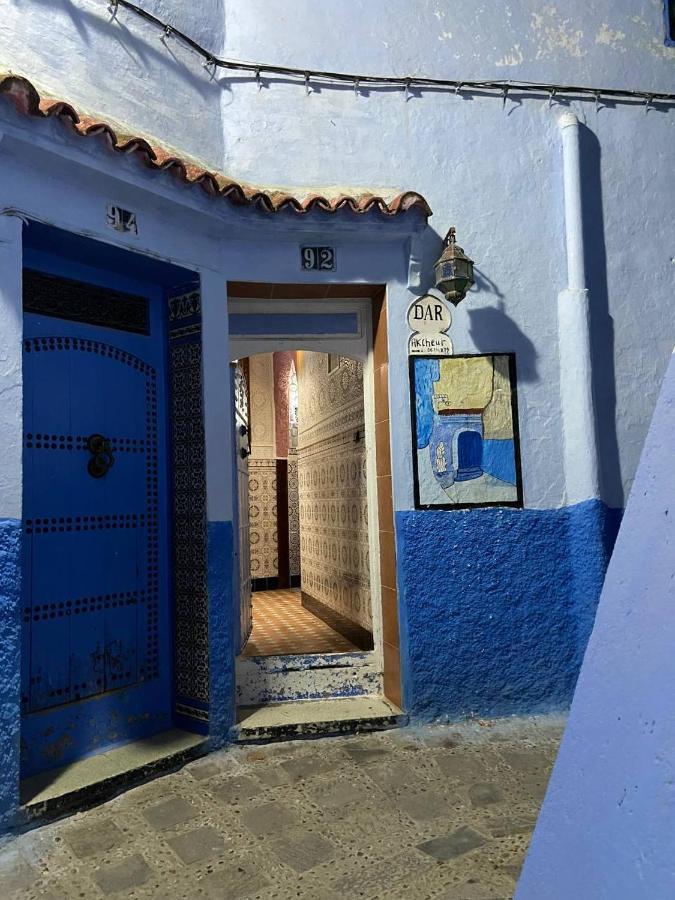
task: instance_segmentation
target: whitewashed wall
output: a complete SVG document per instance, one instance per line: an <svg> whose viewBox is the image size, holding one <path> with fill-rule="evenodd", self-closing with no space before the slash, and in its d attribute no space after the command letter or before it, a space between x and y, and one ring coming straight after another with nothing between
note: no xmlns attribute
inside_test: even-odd
<svg viewBox="0 0 675 900"><path fill-rule="evenodd" d="M193 53L121 8L113 22L104 0L8 0L0 18L0 67L22 72L52 94L161 141L233 176L264 184L321 188L413 188L425 194L435 214L420 249L426 283L447 226L456 224L460 241L478 264L478 284L456 316L452 334L458 350L514 349L518 355L526 502L543 507L564 503L558 387L556 296L565 285L561 163L557 119L565 106L545 99L501 99L428 92L371 89L360 91L314 84L308 95L303 84L264 78L261 90L252 78L210 73ZM509 3L466 0L377 0L318 5L307 0L203 0L198 4L144 0L142 5L192 35L213 51L248 60L357 72L461 78L510 78L675 91L675 48L664 46L663 0L579 0L557 5L530 0ZM613 506L624 503L675 333L673 294L675 246L666 228L675 200L675 112L596 103L571 103L586 127L582 133L587 236L593 240L588 283L593 313L594 387L599 417L602 497ZM281 266L268 278L297 278ZM250 276L250 266L240 255L236 260Z"/></svg>

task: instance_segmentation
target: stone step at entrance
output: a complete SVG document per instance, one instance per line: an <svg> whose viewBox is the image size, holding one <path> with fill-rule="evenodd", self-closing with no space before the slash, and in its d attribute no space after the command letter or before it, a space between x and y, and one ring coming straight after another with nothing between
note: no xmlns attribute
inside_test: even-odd
<svg viewBox="0 0 675 900"><path fill-rule="evenodd" d="M177 729L173 729L142 740L134 741L22 780L20 786L22 809L26 821L63 814L69 811L94 805L157 775L179 768L187 762L204 754L206 746L205 737Z"/></svg>
<svg viewBox="0 0 675 900"><path fill-rule="evenodd" d="M243 706L238 709L236 730L238 743L249 743L298 739L304 737L326 736L388 729L406 724L407 716L393 703L381 696L359 696L346 698L286 702L265 704L256 706Z"/></svg>

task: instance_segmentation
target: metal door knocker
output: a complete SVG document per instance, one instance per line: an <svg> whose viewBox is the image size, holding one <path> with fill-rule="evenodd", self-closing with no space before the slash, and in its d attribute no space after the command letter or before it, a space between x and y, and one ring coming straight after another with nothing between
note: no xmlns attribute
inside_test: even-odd
<svg viewBox="0 0 675 900"><path fill-rule="evenodd" d="M87 449L92 455L88 463L87 468L90 476L97 479L105 476L114 463L114 459L111 448L109 439L100 434L95 433L89 436L87 440Z"/></svg>

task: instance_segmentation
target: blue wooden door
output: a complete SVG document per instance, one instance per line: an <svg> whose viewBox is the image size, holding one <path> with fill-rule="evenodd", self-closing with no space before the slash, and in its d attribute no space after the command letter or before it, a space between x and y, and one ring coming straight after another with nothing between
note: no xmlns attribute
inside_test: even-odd
<svg viewBox="0 0 675 900"><path fill-rule="evenodd" d="M167 559L167 491L164 369L165 349L161 304L148 297L132 296L64 279L26 272L24 331L24 608L22 639L22 758L24 775L62 764L92 752L169 727L171 698Z"/></svg>

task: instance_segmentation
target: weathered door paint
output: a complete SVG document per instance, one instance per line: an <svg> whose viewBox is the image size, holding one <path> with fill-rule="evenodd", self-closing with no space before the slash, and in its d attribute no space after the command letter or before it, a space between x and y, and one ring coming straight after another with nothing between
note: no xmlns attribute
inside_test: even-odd
<svg viewBox="0 0 675 900"><path fill-rule="evenodd" d="M242 651L249 637L253 626L250 557L249 500L249 476L248 457L250 450L248 399L246 379L242 364L238 361L233 365L234 379L235 437L235 452L237 475L239 539L238 547L239 559L240 632L238 653Z"/></svg>
<svg viewBox="0 0 675 900"><path fill-rule="evenodd" d="M130 296L92 285L26 272L24 290L24 611L22 633L22 772L24 776L65 763L92 752L169 727L171 707L167 500L164 325L160 297Z"/></svg>

